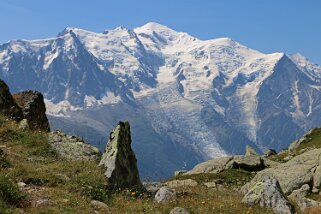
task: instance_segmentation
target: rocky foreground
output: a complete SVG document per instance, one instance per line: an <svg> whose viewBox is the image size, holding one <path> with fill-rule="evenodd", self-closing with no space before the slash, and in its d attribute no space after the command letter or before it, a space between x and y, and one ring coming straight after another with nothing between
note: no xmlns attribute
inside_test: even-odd
<svg viewBox="0 0 321 214"><path fill-rule="evenodd" d="M245 155L230 156L214 159L199 164L189 171L176 171L174 177L162 182L142 182L139 176L135 154L131 147L131 136L129 122L119 122L109 136L105 151L102 155L98 149L85 143L81 138L68 135L60 131L49 132L50 128L45 113L45 107L42 96L39 92L27 91L12 96L4 81L0 82L0 213L168 213L173 214L186 213L321 213L321 168L320 164L321 150L321 128L312 130L301 139L291 144L289 148L278 153L273 150L269 150L263 155L258 155L253 148L247 147Z"/></svg>

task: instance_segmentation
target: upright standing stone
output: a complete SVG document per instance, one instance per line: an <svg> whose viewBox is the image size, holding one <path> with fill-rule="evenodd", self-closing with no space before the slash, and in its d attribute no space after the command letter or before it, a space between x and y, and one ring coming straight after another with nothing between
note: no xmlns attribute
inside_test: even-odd
<svg viewBox="0 0 321 214"><path fill-rule="evenodd" d="M107 179L109 187L112 189L117 188L138 188L142 187L137 167L137 161L134 153L131 147L131 143L130 126L128 122L119 122L115 129L110 133L109 141L106 146L105 152L103 155L99 165L105 167L105 175Z"/></svg>

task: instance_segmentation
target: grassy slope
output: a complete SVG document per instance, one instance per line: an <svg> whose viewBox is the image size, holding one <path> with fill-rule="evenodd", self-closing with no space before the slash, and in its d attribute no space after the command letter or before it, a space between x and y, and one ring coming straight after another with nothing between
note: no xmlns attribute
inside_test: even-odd
<svg viewBox="0 0 321 214"><path fill-rule="evenodd" d="M90 204L91 199L96 199L104 202L108 204L110 213L167 213L176 206L185 207L193 213L272 213L271 211L257 207L251 208L244 206L241 202L241 196L235 189L235 185L221 189L212 189L201 185L197 187L188 187L177 188L178 196L178 200L176 201L164 204L157 204L153 202L153 198L146 196L142 196L138 193L134 194L129 191L123 191L117 192L112 195L107 195L106 192L104 175L102 171L95 162L85 161L68 161L58 155L50 146L47 142L45 134L18 130L16 123L0 117L0 148L4 154L0 160L0 213L17 213L22 210L26 213L94 213L95 209ZM23 182L27 184L23 191L18 191L17 182ZM48 203L40 205L36 204L42 199L49 199ZM232 179L227 174L219 177L222 179ZM98 213L106 213L106 211L98 210ZM243 172L237 172L237 178Z"/></svg>

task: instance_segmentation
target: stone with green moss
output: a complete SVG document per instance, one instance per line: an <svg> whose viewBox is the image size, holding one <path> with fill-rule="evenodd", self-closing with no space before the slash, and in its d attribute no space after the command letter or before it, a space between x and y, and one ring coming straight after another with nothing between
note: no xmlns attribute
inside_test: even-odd
<svg viewBox="0 0 321 214"><path fill-rule="evenodd" d="M115 129L110 133L109 141L106 146L105 152L103 155L99 165L105 168L105 175L108 181L108 184L111 189L120 188L131 188L129 189L143 188L140 180L138 171L137 166L137 161L134 153L131 147L131 141L130 126L128 122L119 122Z"/></svg>

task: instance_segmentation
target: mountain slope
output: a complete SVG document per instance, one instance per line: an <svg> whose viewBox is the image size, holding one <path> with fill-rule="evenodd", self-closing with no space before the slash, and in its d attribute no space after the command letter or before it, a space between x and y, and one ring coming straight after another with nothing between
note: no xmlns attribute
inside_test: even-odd
<svg viewBox="0 0 321 214"><path fill-rule="evenodd" d="M67 28L55 38L29 41L13 41L0 46L0 77L7 81L13 91L25 89L36 89L44 93L53 128L64 129L85 137L92 144L105 144L101 140L119 120L129 120L133 129L133 144L143 177L168 177L175 169L188 168L203 160L226 155L244 153L246 145L250 145L260 151L269 148L282 149L310 128L320 126L321 78L321 67L310 62L301 55L287 55L283 53L264 54L244 46L227 37L203 41L182 32L177 32L165 26L155 23L149 23L141 27L131 30L122 27L97 33L75 28Z"/></svg>

